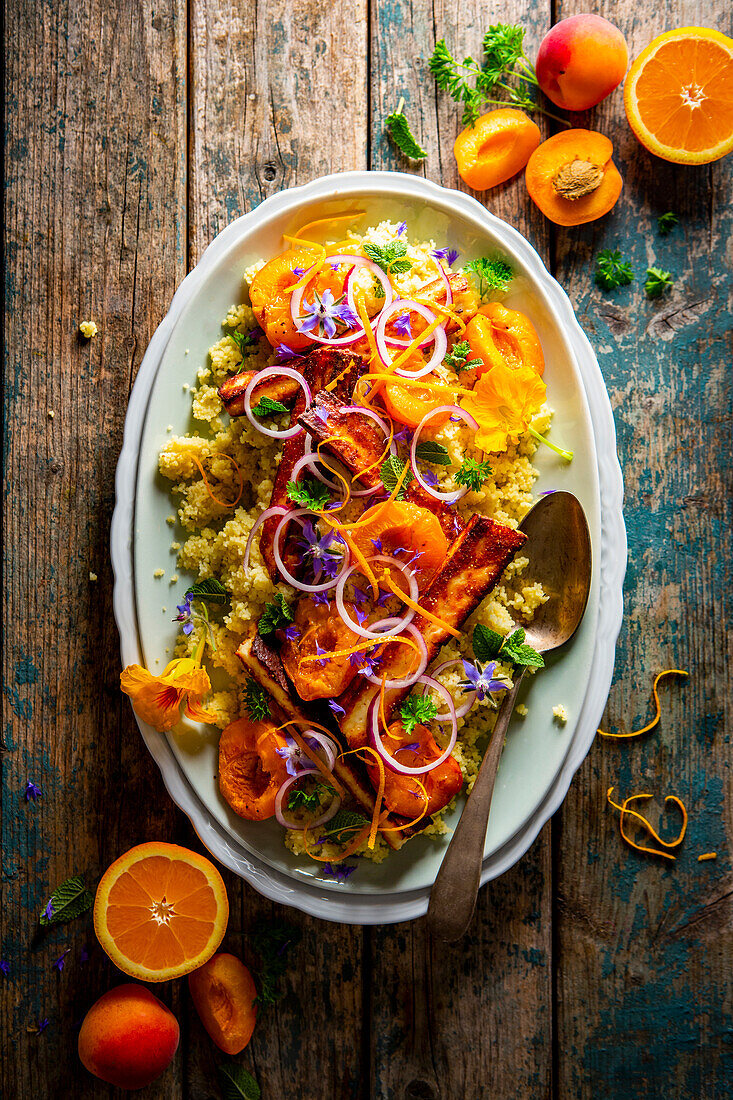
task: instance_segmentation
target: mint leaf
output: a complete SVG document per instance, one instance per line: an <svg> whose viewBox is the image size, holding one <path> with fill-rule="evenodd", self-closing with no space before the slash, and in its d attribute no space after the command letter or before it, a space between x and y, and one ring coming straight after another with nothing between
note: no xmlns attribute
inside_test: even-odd
<svg viewBox="0 0 733 1100"><path fill-rule="evenodd" d="M323 826L323 833L329 839L341 842L352 839L354 834L369 824L368 819L361 814L346 810L339 810L329 822Z"/></svg>
<svg viewBox="0 0 733 1100"><path fill-rule="evenodd" d="M390 113L385 120L385 126L390 136L402 153L409 158L415 160L423 160L427 157L427 153L419 144L413 134L406 118L399 107L397 111Z"/></svg>
<svg viewBox="0 0 733 1100"><path fill-rule="evenodd" d="M447 449L442 445L434 441L419 442L416 448L416 457L423 461L429 462L434 464L446 466L451 464L451 460Z"/></svg>
<svg viewBox="0 0 733 1100"><path fill-rule="evenodd" d="M327 487L316 479L309 477L305 477L298 482L292 481L288 482L287 489L288 499L314 511L322 511L331 500L331 496Z"/></svg>
<svg viewBox="0 0 733 1100"><path fill-rule="evenodd" d="M437 712L437 707L433 699L427 695L413 694L402 704L399 711L404 731L408 735L412 733L416 725L435 719Z"/></svg>
<svg viewBox="0 0 733 1100"><path fill-rule="evenodd" d="M472 644L475 657L479 660L484 662L494 659L498 656L504 642L504 637L500 634L481 624L477 624L474 628L472 639Z"/></svg>
<svg viewBox="0 0 733 1100"><path fill-rule="evenodd" d="M237 1063L231 1062L217 1066L223 1096L223 1100L260 1100L261 1092L259 1085L252 1075L244 1067Z"/></svg>
<svg viewBox="0 0 733 1100"><path fill-rule="evenodd" d="M525 630L518 628L504 640L500 655L502 659L507 659L518 665L529 667L540 668L544 667L544 658L532 647L525 643Z"/></svg>
<svg viewBox="0 0 733 1100"><path fill-rule="evenodd" d="M262 721L270 717L271 713L270 703L268 695L264 688L249 676L246 683L245 692L244 705L250 717L255 721Z"/></svg>
<svg viewBox="0 0 733 1100"><path fill-rule="evenodd" d="M408 250L405 242L395 238L384 245L375 244L370 242L363 245L363 252L387 274L403 274L411 269L411 261L404 259Z"/></svg>
<svg viewBox="0 0 733 1100"><path fill-rule="evenodd" d="M480 358L467 359L470 354L470 345L468 341L454 343L452 350L444 358L444 363L455 370L456 373L483 365L483 360Z"/></svg>
<svg viewBox="0 0 733 1100"><path fill-rule="evenodd" d="M54 892L39 918L40 924L44 926L60 923L66 923L88 911L94 905L94 896L86 887L81 876L73 876L64 881Z"/></svg>
<svg viewBox="0 0 733 1100"><path fill-rule="evenodd" d="M195 599L217 604L224 604L229 597L229 594L222 584L216 579L212 577L196 582L187 589L185 596L191 595Z"/></svg>
<svg viewBox="0 0 733 1100"><path fill-rule="evenodd" d="M381 479L385 489L390 494L393 492L402 473L405 468L405 463L396 456L390 455L385 461L382 466L380 472ZM398 493L396 499L401 500L405 499L406 491L407 487L413 479L413 473L409 468Z"/></svg>
<svg viewBox="0 0 733 1100"><path fill-rule="evenodd" d="M267 396L263 396L256 405L252 407L252 413L257 416L264 416L287 412L287 408L282 402L272 399Z"/></svg>
<svg viewBox="0 0 733 1100"><path fill-rule="evenodd" d="M258 622L258 631L261 636L265 637L286 626L294 620L293 612L282 594L277 591L274 602L268 602Z"/></svg>

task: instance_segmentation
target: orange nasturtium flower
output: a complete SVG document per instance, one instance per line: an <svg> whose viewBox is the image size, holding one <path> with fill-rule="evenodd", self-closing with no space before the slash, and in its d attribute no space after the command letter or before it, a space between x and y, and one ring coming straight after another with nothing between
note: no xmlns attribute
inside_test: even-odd
<svg viewBox="0 0 733 1100"><path fill-rule="evenodd" d="M528 428L531 420L545 401L546 385L529 365L513 369L498 363L479 377L471 394L463 398L460 405L477 420L479 426L475 436L476 445L488 452L505 452L510 441L515 442Z"/></svg>
<svg viewBox="0 0 733 1100"><path fill-rule="evenodd" d="M170 662L160 675L155 676L136 663L126 667L120 676L121 690L130 696L134 709L139 717L160 732L168 732L179 722L182 703L186 717L196 721L214 723L216 716L201 707L201 700L211 689L209 677L193 658L180 658Z"/></svg>

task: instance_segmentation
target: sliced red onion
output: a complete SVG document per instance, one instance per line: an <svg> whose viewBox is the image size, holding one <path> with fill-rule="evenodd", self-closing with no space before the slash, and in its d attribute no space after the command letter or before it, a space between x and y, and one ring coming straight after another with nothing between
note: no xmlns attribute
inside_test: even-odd
<svg viewBox="0 0 733 1100"><path fill-rule="evenodd" d="M435 315L426 307L411 299L398 299L388 308L383 309L380 315L375 335L378 349L386 365L391 366L394 360L387 347L385 335L385 327L388 319L397 311L409 311L416 312L430 324L436 320ZM443 326L439 325L420 346L427 342L434 342L434 350L429 360L419 370L408 370L402 367L395 367L395 374L402 377L417 379L429 373L443 361L447 348L447 336ZM409 342L403 346L409 346Z"/></svg>
<svg viewBox="0 0 733 1100"><path fill-rule="evenodd" d="M312 775L312 771L305 771L290 777L282 784L277 793L275 803L275 817L283 827L290 830L303 828L301 823L288 820L283 813L282 809L284 797L291 786L307 775ZM335 816L341 804L341 799L334 789L332 803L323 814L316 819L308 822L308 827L312 828L325 823Z"/></svg>
<svg viewBox="0 0 733 1100"><path fill-rule="evenodd" d="M300 471L306 466L317 480L328 487L343 492L344 490L344 483L331 481L325 477L318 468L318 464L320 460L318 455L312 452L306 454L298 460L293 468L291 475L291 480L297 482ZM344 499L341 503L344 505L348 503L351 494L348 478L345 478L346 491L346 495Z"/></svg>
<svg viewBox="0 0 733 1100"><path fill-rule="evenodd" d="M420 474L417 463L416 451L422 429L434 417L445 412L449 412L465 421L474 431L478 429L478 423L468 412L457 405L444 405L431 410L422 420L415 431L411 445L410 458L412 470L423 489L433 498L450 505L455 503L468 492L468 487L464 486L452 492L440 492L429 486Z"/></svg>
<svg viewBox="0 0 733 1100"><path fill-rule="evenodd" d="M422 635L411 622L406 628L416 641L421 652L421 656L418 667L410 677L404 680L388 679L384 681L384 689L401 689L409 687L416 683L420 677L424 674L428 660L427 645ZM373 624L374 629L381 627L393 625L400 621L395 617L385 619ZM380 686L383 680L379 677L365 670L364 675L369 682Z"/></svg>
<svg viewBox="0 0 733 1100"><path fill-rule="evenodd" d="M370 742L379 753L387 767L402 774L416 776L432 771L446 760L451 754L457 740L457 724L455 708L452 697L445 687L431 677L423 675L417 682L426 684L443 695L446 700L452 726L451 735L447 746L441 755L427 765L416 768L409 767L399 762L385 750L379 730L379 697L375 698L372 703L371 714L368 720Z"/></svg>
<svg viewBox="0 0 733 1100"><path fill-rule="evenodd" d="M255 522L252 528L246 544L243 566L244 571L247 572L249 568L250 553L253 540L256 533L262 524L268 519L276 515L285 516L289 514L292 510L281 506L273 506L262 512Z"/></svg>
<svg viewBox="0 0 733 1100"><path fill-rule="evenodd" d="M329 456L341 469L346 475L347 484L350 478L350 497L366 497L371 496L378 492L382 489L382 485L378 484L368 489L357 488L358 483L355 479L351 479L350 472L337 460ZM315 476L323 483L329 487L336 490L343 489L343 484L331 480L321 473L317 473L314 469ZM308 433L305 443L305 455L310 456L312 455L317 457L317 452L313 451L313 437Z"/></svg>
<svg viewBox="0 0 733 1100"><path fill-rule="evenodd" d="M452 288L448 277L441 262L437 257L433 257L433 261L445 286L446 292L446 300L445 305L449 308L453 301Z"/></svg>
<svg viewBox="0 0 733 1100"><path fill-rule="evenodd" d="M389 278L380 267L365 257L359 256L347 256L348 260L353 262L353 267L347 278L346 287L348 304L353 313L358 316L354 295L354 273L359 268L366 268L381 285L385 295L380 314L392 304L394 293Z"/></svg>
<svg viewBox="0 0 733 1100"><path fill-rule="evenodd" d="M384 307L380 315L376 333L377 344L384 361L389 364L391 360L386 345L403 348L407 347L414 341L411 339L403 339L386 335L386 326L390 319L397 313L416 312L429 324L435 320L435 315L424 305L408 299L397 299L388 307ZM422 338L418 346L423 348L434 341L434 332Z"/></svg>
<svg viewBox="0 0 733 1100"><path fill-rule="evenodd" d="M297 424L290 428L281 431L265 428L257 421L252 412L251 401L253 390L260 385L267 378L284 376L295 380L303 390L306 401L306 407L310 406L312 399L311 390L306 380L300 372L286 366L276 366L260 370L248 385L244 395L244 407L247 418L258 431L271 438L283 439L292 437L302 432L302 428Z"/></svg>
<svg viewBox="0 0 733 1100"><path fill-rule="evenodd" d="M302 738L312 747L312 742L316 741L326 754L326 762L329 770L333 771L339 750L331 737L317 730L309 729L302 734ZM311 768L316 766L308 759L307 766Z"/></svg>
<svg viewBox="0 0 733 1100"><path fill-rule="evenodd" d="M336 604L339 614L346 625L359 636L369 640L378 641L388 638L398 633L408 625L414 617L415 612L411 607L402 619L394 619L396 625L385 631L378 633L366 629L351 619L346 610L343 596L345 585L353 572L361 570L361 566L357 563L352 565L343 573L339 576L336 591ZM374 562L383 562L400 570L406 577L410 590L410 595L413 601L417 600L419 591L416 580L405 564L392 557L384 555L378 555L365 560L370 564Z"/></svg>
<svg viewBox="0 0 733 1100"><path fill-rule="evenodd" d="M279 543L282 530L286 522L296 521L305 526L301 516L313 514L307 509L300 509L289 513L281 519L275 532L273 543L273 555L280 574L292 587L309 594L313 594L331 589L341 580L348 571L349 567L349 554L344 555L342 570L336 577L329 579L326 583L318 585L308 585L295 578L287 569L284 564L279 547Z"/></svg>
<svg viewBox="0 0 733 1100"><path fill-rule="evenodd" d="M477 692L473 690L467 693L467 701L458 708L455 709L456 718L463 718L473 706L477 697ZM436 677L447 668L455 663L462 664L462 658L453 658L442 663L438 667L431 670L431 676ZM440 722L446 721L451 717L448 711L436 714L436 720ZM423 685L423 696L427 691L429 687Z"/></svg>

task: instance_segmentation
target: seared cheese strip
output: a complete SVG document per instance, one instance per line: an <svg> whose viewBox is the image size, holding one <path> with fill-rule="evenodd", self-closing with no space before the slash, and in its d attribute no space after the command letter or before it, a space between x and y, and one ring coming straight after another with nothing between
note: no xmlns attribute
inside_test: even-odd
<svg viewBox="0 0 733 1100"><path fill-rule="evenodd" d="M258 684L265 689L279 710L289 719L295 720L306 728L311 721L301 708L296 705L288 691L286 678L278 655L266 645L257 633L243 641L237 652L237 656L244 667ZM367 779L361 776L362 769L337 759L334 769L335 776L351 794L370 819L374 811L375 795ZM406 831L398 833L385 833L384 837L390 847L397 851L407 839ZM385 824L392 825L402 824L401 819L391 816Z"/></svg>
<svg viewBox="0 0 733 1100"><path fill-rule="evenodd" d="M368 489L381 484L381 460L386 444L384 435L372 420L359 412L345 411L346 405L330 392L317 393L310 408L299 416L298 421L312 436L314 440L322 443L322 450L330 452ZM455 541L465 526L460 516L444 503L435 499L414 480L407 487L405 499L432 512L438 519L449 543Z"/></svg>
<svg viewBox="0 0 733 1100"><path fill-rule="evenodd" d="M251 370L242 372L227 379L217 391L230 417L245 416L244 395L248 385L256 376L258 372ZM302 391L296 381L286 377L273 377L266 380L260 385L254 388L251 401L253 406L265 396L289 406Z"/></svg>
<svg viewBox="0 0 733 1100"><path fill-rule="evenodd" d="M523 533L484 517L474 515L463 533L452 547L444 564L434 577L420 600L420 607L453 628L459 628L492 589L516 551L527 539ZM345 712L338 723L349 746L354 748L367 743L367 723L371 702L379 697L380 688L359 677L338 700ZM406 646L396 643L387 643L382 651L378 667L378 675L386 674L387 679L406 679L414 667L414 652ZM416 615L412 622L425 640L430 665L440 648L451 636L445 627L422 615ZM411 688L385 691L385 715L388 722L395 708L410 694Z"/></svg>

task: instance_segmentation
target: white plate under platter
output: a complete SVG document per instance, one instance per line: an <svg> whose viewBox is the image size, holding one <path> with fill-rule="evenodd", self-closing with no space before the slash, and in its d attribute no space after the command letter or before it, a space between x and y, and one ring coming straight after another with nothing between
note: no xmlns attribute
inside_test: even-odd
<svg viewBox="0 0 733 1100"><path fill-rule="evenodd" d="M506 256L517 274L506 302L528 312L538 330L545 351L548 397L555 411L551 436L577 452L573 464L564 464L543 447L536 458L540 473L535 492L562 487L578 495L589 519L594 556L591 596L584 621L575 639L525 689L529 715L511 724L496 786L483 863L482 883L501 874L520 858L562 800L593 739L610 686L616 639L621 621L626 539L621 507L623 491L610 404L595 356L566 296L524 237L468 196L407 174L354 172L335 175L280 193L230 225L212 243L193 272L184 280L146 352L130 400L116 479L116 506L112 524L111 552L115 578L114 607L121 638L122 661L161 669L169 659L176 634L171 612L190 581L184 577L173 587L167 579L176 569L169 542L177 536L165 521L174 510L166 484L156 474L158 453L170 424L178 433L190 429L190 398L182 383L194 384L197 369L206 362L208 347L221 336L221 322L230 304L243 299L242 272L253 260L280 252L282 235L310 220L357 206L367 211L363 225L387 218L407 221L411 239L428 239L460 249L461 261L496 249ZM216 782L216 732L163 735L137 721L172 798L187 813L201 839L214 856L268 897L325 919L360 924L385 923L413 918L426 912L429 892L447 842L418 837L378 866L360 860L358 871L344 884L321 878L318 866L285 850L277 823L247 823L233 814L220 796ZM564 703L571 718L564 728L551 721L554 704ZM165 579L155 580L154 570L167 566Z"/></svg>

